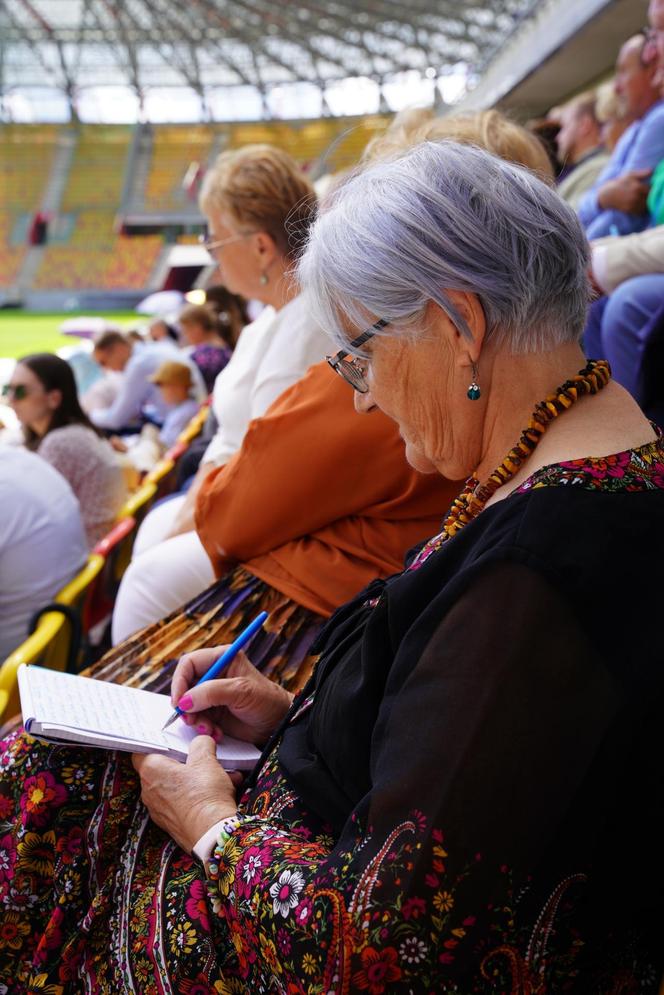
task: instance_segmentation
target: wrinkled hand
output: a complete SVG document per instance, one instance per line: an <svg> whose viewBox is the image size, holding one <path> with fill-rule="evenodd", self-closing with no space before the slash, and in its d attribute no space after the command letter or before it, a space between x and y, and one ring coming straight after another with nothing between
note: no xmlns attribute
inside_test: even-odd
<svg viewBox="0 0 664 995"><path fill-rule="evenodd" d="M235 815L237 809L234 784L217 760L215 743L209 736L198 736L191 742L187 763L183 764L158 754L134 754L131 761L141 780L141 799L146 806L153 821L168 833L186 852L191 853L194 845L218 821Z"/></svg>
<svg viewBox="0 0 664 995"><path fill-rule="evenodd" d="M174 673L171 690L171 702L187 713L181 720L196 727L197 731L221 739L224 731L240 739L262 746L284 718L291 705L293 696L256 670L244 653L240 652L220 678L211 680L197 687L195 683L210 667L223 650L224 646L192 652L182 656Z"/></svg>
<svg viewBox="0 0 664 995"><path fill-rule="evenodd" d="M604 184L599 191L598 200L599 206L603 209L611 208L620 211L633 214L642 214L646 211L650 182L651 170L644 169L627 172L623 175Z"/></svg>

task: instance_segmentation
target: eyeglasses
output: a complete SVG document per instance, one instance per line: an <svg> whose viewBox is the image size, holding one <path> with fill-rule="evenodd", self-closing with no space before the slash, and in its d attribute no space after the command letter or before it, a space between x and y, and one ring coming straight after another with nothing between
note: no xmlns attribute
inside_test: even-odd
<svg viewBox="0 0 664 995"><path fill-rule="evenodd" d="M645 66L649 65L658 54L658 41L659 35L663 33L661 29L654 28L649 26L642 29L642 33L644 37L644 43L641 51L640 58L641 64Z"/></svg>
<svg viewBox="0 0 664 995"><path fill-rule="evenodd" d="M358 349L379 331L391 323L387 320L381 318L359 336L350 342L347 350L341 350L333 356L326 357L328 363L334 371L359 393L368 393L369 387L364 370L360 365L357 358L347 359L352 350Z"/></svg>
<svg viewBox="0 0 664 995"><path fill-rule="evenodd" d="M10 400L13 399L19 401L23 400L30 392L28 387L23 384L14 385L10 384L5 384L2 388L2 396Z"/></svg>
<svg viewBox="0 0 664 995"><path fill-rule="evenodd" d="M228 237L223 239L211 240L206 235L200 235L198 238L198 243L206 249L211 254L223 246L249 237L252 233L247 233Z"/></svg>

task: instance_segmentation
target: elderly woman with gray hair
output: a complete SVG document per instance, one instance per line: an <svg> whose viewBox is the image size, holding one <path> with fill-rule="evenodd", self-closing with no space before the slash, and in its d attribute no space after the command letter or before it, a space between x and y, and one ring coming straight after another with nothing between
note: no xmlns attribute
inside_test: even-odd
<svg viewBox="0 0 664 995"><path fill-rule="evenodd" d="M0 977L13 993L33 954L33 988L94 976L100 991L344 993L579 993L655 992L661 968L662 804L659 735L663 682L658 656L657 577L663 554L664 451L659 435L599 361L585 366L578 342L585 318L587 247L574 213L535 176L471 147L426 142L396 160L372 166L339 189L315 225L299 273L310 303L340 349L329 361L355 390L358 409L380 408L398 422L412 466L468 482L445 517L440 534L414 552L402 574L374 583L332 617L318 640L319 662L310 683L295 701L239 657L223 678L193 687L218 651L204 649L181 658L171 695L199 730L218 737L221 728L265 746L262 762L241 791L215 761L213 737L198 736L183 767L158 756L134 757L145 807L136 810L136 783L103 783L94 752L84 764L63 750L72 785L70 797L47 800L48 783L32 804L40 818L29 857L45 893L18 917L32 932L11 932L12 902L0 931ZM23 778L30 747L11 742L4 761L20 776L3 785L6 819L12 805L31 811ZM96 805L114 805L118 837L91 881L88 852L105 844L94 836ZM65 884L48 880L54 852L64 875L72 867L89 882L90 906L68 905ZM68 805L91 821L63 840L57 816ZM163 830L173 839L171 863L156 868L149 858L163 843Z"/></svg>

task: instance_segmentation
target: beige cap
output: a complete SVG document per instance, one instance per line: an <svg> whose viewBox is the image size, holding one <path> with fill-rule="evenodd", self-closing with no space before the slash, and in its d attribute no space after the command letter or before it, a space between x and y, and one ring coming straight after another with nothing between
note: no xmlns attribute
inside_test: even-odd
<svg viewBox="0 0 664 995"><path fill-rule="evenodd" d="M190 367L184 363L173 361L164 361L158 368L147 380L158 385L171 385L176 384L190 389L192 385L192 377Z"/></svg>

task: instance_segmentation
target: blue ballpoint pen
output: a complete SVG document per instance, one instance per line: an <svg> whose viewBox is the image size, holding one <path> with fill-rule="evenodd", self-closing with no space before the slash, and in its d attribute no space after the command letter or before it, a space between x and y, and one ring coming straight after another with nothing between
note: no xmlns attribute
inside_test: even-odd
<svg viewBox="0 0 664 995"><path fill-rule="evenodd" d="M207 672L197 681L195 687L219 676L249 641L258 629L262 627L268 616L267 612L263 611L252 621L234 641L215 661ZM187 713L176 707L173 713L162 728L162 732L179 717Z"/></svg>

